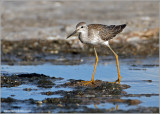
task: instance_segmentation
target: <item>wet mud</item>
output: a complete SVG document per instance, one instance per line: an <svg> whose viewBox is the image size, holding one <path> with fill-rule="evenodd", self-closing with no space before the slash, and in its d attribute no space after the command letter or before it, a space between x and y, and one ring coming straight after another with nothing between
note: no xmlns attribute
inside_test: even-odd
<svg viewBox="0 0 160 114"><path fill-rule="evenodd" d="M30 84L34 85L33 84L37 85L37 87L50 88L55 85L54 82L55 81L60 79L60 80L63 78L57 78L53 77L51 78L48 76L42 74L38 74L35 73L31 74L21 74L15 75L17 74L10 76L4 76L7 74L2 74L1 79L1 87L14 87L24 84ZM26 91L30 91L32 89L25 89Z"/></svg>
<svg viewBox="0 0 160 114"><path fill-rule="evenodd" d="M67 81L63 81L63 78L58 77L51 77L41 74L31 73L33 74L12 74L2 73L1 81L1 87L13 88L24 84L30 85L34 85L38 87L38 89L45 88L53 88L51 87L60 88L71 88L74 90L68 91L62 90L54 91L40 92L39 94L46 96L51 96L50 98L45 98L41 100L29 99L21 100L13 98L14 94L10 97L5 98L1 97L2 107L2 112L9 111L16 112L17 109L21 109L24 104L25 104L29 111L30 112L95 112L128 112L151 112L155 113L159 112L159 108L153 107L146 108L144 107L140 107L136 109L131 110L118 110L118 108L117 108L119 104L124 104L129 106L134 105L132 106L137 105L141 103L141 101L137 99L130 99L130 97L133 97L137 96L140 97L145 95L148 96L145 94L127 94L126 89L131 87L129 85L112 83L99 80L95 80L95 84L84 85L82 81L84 80L77 80L71 79ZM117 107L116 107L109 109L100 109L96 106L101 103L110 103L117 104ZM31 92L33 91L37 91L33 88L24 88L23 91ZM95 105L95 108L90 108L86 106L89 105ZM61 97L56 98L51 95L60 95ZM60 81L64 82L65 83L58 84L55 82ZM158 94L150 94L150 96L158 96ZM125 96L129 97L128 99L123 99L124 95ZM17 107L16 104L20 104ZM26 105L31 105L29 109L29 106ZM8 105L7 107L5 106Z"/></svg>
<svg viewBox="0 0 160 114"><path fill-rule="evenodd" d="M63 40L48 41L38 40L32 40L12 41L6 41L2 40L2 63L8 64L10 65L19 64L23 65L36 64L42 64L46 62L49 62L55 64L64 64L68 65L69 64L73 65L82 63L81 58L88 56L94 56L94 51L92 46L85 46L82 48L74 48L72 43L67 42L69 41ZM136 48L136 47L132 45L127 43L111 44L111 46L119 56L124 57L143 56L157 56L159 48L158 45L159 40L157 39L152 39L146 42L149 42L140 44L140 48ZM106 56L113 55L113 54L107 47L103 46L97 46L96 48L99 56Z"/></svg>

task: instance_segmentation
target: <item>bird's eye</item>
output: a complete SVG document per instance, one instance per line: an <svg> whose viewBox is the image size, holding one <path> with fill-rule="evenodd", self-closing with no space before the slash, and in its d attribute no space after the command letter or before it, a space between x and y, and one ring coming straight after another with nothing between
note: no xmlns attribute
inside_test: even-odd
<svg viewBox="0 0 160 114"><path fill-rule="evenodd" d="M80 27L83 28L83 26Z"/></svg>

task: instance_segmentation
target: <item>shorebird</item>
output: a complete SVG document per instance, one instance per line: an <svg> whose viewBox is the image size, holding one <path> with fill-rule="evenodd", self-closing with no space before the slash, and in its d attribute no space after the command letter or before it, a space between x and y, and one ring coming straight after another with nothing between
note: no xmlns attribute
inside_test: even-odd
<svg viewBox="0 0 160 114"><path fill-rule="evenodd" d="M94 77L97 65L99 59L98 58L97 52L95 46L101 44L99 45L104 45L108 47L113 53L115 55L117 68L118 75L118 79L113 83L117 83L116 82L119 84L121 80L120 72L119 67L118 55L116 54L110 46L109 44L109 40L113 38L119 33L126 27L126 24L118 25L111 25L107 26L109 25L95 24L91 24L87 25L85 22L81 22L76 25L76 30L71 34L67 37L67 39L73 35L77 33L79 33L79 35L78 37L81 42L85 44L93 45L96 58L95 64L94 67L93 75L92 76L91 81L81 81L84 82L84 85L88 85L90 83L95 84L95 82Z"/></svg>

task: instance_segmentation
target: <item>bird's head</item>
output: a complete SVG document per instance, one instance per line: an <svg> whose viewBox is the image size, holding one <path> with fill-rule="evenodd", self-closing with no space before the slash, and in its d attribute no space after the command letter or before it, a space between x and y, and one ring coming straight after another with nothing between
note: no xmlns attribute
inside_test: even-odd
<svg viewBox="0 0 160 114"><path fill-rule="evenodd" d="M87 32L88 28L85 22L81 22L76 25L76 30L71 34L66 38L68 38L77 33L80 33Z"/></svg>

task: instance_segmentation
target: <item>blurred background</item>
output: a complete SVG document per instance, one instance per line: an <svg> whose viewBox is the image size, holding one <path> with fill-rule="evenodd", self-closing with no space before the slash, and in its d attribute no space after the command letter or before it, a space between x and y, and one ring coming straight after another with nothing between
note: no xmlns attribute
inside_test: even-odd
<svg viewBox="0 0 160 114"><path fill-rule="evenodd" d="M54 54L58 56L62 53L68 53L77 54L94 55L92 47L84 46L79 41L77 37L74 37L69 40L66 40L67 35L73 32L77 23L83 21L89 24L96 23L108 25L119 24L127 23L127 27L118 35L113 39L109 41L111 45L119 55L129 56L138 55L148 56L153 55L158 55L158 37L159 33L158 22L158 2L144 1L146 2L128 1L88 1L51 1L3 1L2 6L2 62L6 61L10 61L11 64L15 64L10 60L17 61L14 59L21 59L18 61L25 61L31 59L32 62L37 59L46 54L52 55ZM102 51L102 48L98 48L99 55L104 55L111 54L108 49ZM11 55L15 57L7 58ZM29 53L32 52L32 55ZM38 53L40 57L37 54Z"/></svg>
<svg viewBox="0 0 160 114"><path fill-rule="evenodd" d="M2 77L3 75L2 84L2 113L6 110L13 110L20 109L25 112L79 112L80 110L83 112L97 112L97 108L95 108L94 103L89 99L87 99L89 104L84 103L65 108L62 103L53 107L44 103L40 106L34 105L37 103L32 103L28 105L28 101L20 102L22 100L28 99L41 104L44 99L52 97L53 98L58 97L53 95L45 95L41 92L54 92L59 90L68 91L66 88L54 88L56 87L42 89L33 84L24 84L20 82L18 86L14 86L14 78L10 80L5 76L11 76L16 74L31 73L43 74L51 77L55 76L65 78L60 82L55 82L55 84L63 83L70 79L77 79L90 80L94 65L95 59L93 47L84 45L78 40L77 35L67 40L66 37L75 30L76 24L83 21L89 24L94 24L115 25L127 23L127 27L120 33L114 39L110 40L110 44L113 49L119 56L120 66L120 70L122 77L122 84L126 84L131 87L125 90L127 96L121 96L116 99L134 99L138 100L138 103L128 104L128 102L112 102L110 103L103 100L98 102L97 106L100 112L159 112L159 89L159 68L159 16L159 1L89 1L83 1L77 0L67 1L63 0L59 1L41 0L36 1L26 0L22 1L2 1L1 14L1 50ZM117 79L115 59L112 52L108 48L101 46L96 47L99 57L99 62L95 76L95 79L106 81L113 81ZM118 104L121 111L115 110ZM8 105L9 100L12 100L12 104ZM8 97L16 99L17 100L8 99ZM12 84L8 87L6 85L8 84ZM39 81L40 79L35 80Z"/></svg>
<svg viewBox="0 0 160 114"><path fill-rule="evenodd" d="M36 2L30 1L7 1L2 3L2 25L3 29L2 30L3 34L2 39L11 40L34 39L47 39L51 37L65 39L68 33L72 32L75 28L76 24L83 21L88 23L86 24L99 23L109 25L113 24L117 24L128 23L128 27L124 31L125 33L129 32L138 31L144 31L149 29L153 29L158 27L158 2L152 2L148 1L144 2L129 1L131 2L121 1L84 1L66 1L68 2L62 1L58 2L54 1L34 1Z"/></svg>

